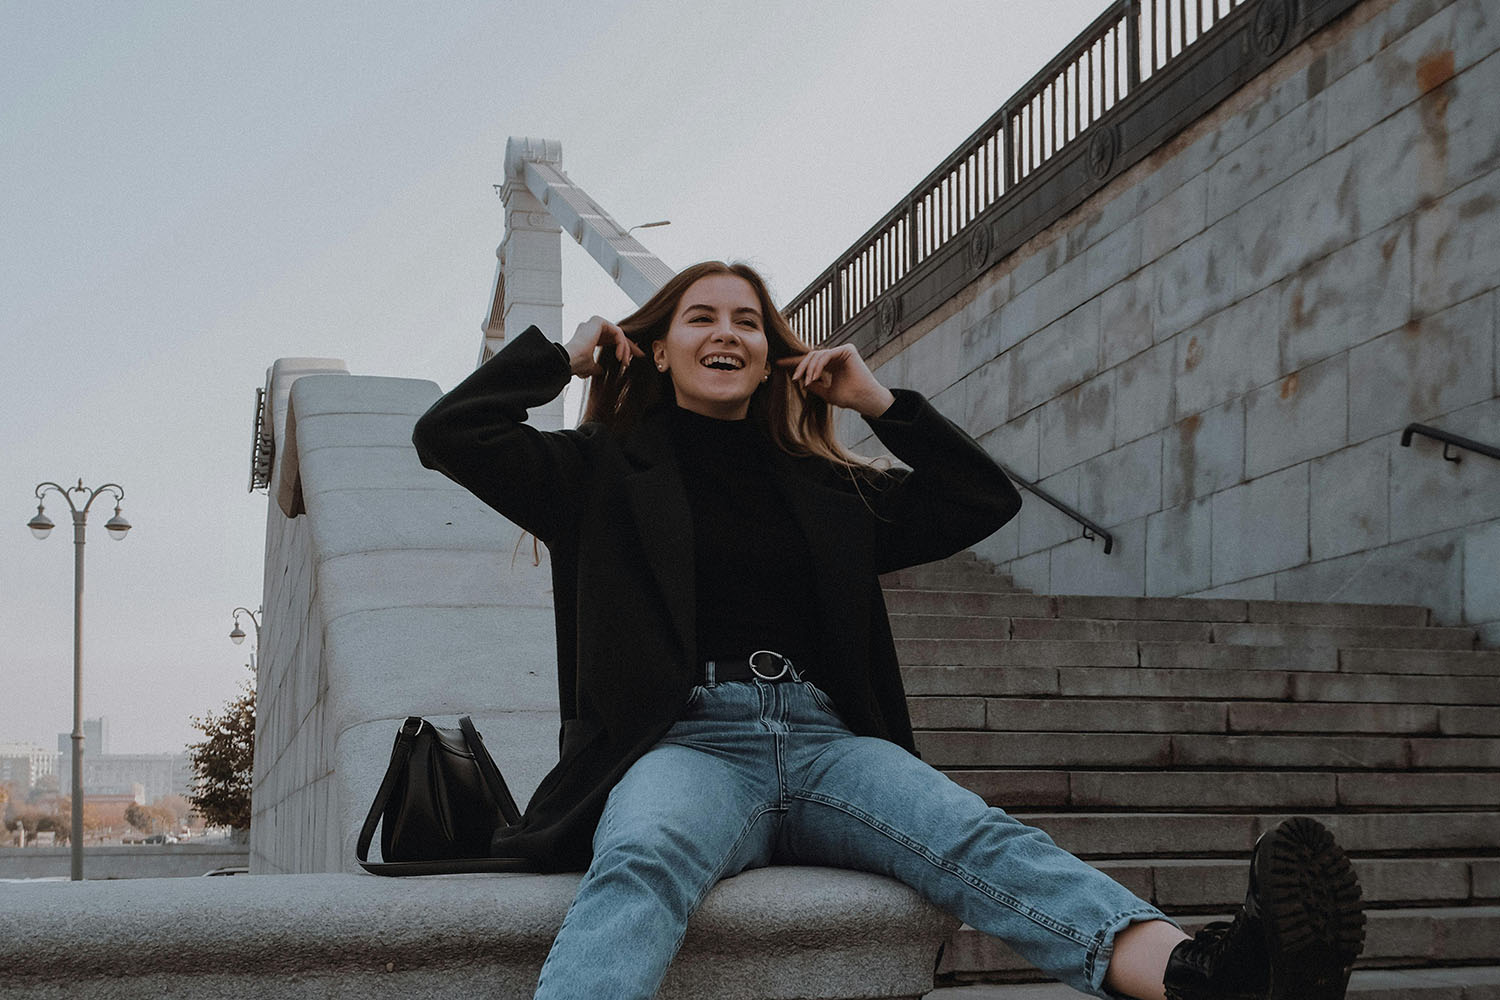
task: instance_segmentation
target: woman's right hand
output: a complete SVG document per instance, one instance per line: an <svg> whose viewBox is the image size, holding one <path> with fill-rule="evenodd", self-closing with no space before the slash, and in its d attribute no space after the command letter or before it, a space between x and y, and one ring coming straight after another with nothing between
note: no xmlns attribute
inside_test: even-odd
<svg viewBox="0 0 1500 1000"><path fill-rule="evenodd" d="M596 315L579 325L572 340L565 346L570 360L570 367L573 375L586 378L602 374L605 369L596 358L596 351L601 358L611 354L623 368L635 357L644 357L644 351L630 340L619 326Z"/></svg>

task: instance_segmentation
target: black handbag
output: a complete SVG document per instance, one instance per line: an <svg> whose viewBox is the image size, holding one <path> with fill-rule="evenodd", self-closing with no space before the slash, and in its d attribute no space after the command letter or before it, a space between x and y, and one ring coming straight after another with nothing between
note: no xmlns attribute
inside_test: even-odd
<svg viewBox="0 0 1500 1000"><path fill-rule="evenodd" d="M519 823L521 815L501 773L468 716L461 717L458 730L439 728L421 717L408 717L395 738L390 765L358 837L357 856L361 867L375 875L400 876L505 871L536 871L535 863L528 859L490 857L492 835L501 826ZM366 860L377 824L381 826L381 863Z"/></svg>

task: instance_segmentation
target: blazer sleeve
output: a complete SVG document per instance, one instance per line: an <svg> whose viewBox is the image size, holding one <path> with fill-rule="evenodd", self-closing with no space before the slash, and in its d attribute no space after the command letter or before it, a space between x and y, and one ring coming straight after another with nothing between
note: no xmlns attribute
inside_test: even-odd
<svg viewBox="0 0 1500 1000"><path fill-rule="evenodd" d="M883 573L944 558L980 541L1014 517L1021 505L1021 497L1006 475L974 439L940 413L919 393L897 388L893 405L881 416L866 420L883 444L911 470L897 470L883 489L872 490L871 505L876 515L876 572Z"/></svg>
<svg viewBox="0 0 1500 1000"><path fill-rule="evenodd" d="M565 354L532 325L432 406L415 424L413 438L421 464L450 478L527 531L548 543L575 520L585 470L586 433L574 430L543 432L525 424L528 409L552 401L572 377Z"/></svg>

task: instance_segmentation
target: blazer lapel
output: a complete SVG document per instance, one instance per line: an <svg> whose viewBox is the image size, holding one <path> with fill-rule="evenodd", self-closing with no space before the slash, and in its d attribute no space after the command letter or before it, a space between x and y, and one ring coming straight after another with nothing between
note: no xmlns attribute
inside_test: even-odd
<svg viewBox="0 0 1500 1000"><path fill-rule="evenodd" d="M696 605L692 517L663 416L658 414L642 422L625 442L624 452L639 470L624 477L625 494L645 550L647 562L660 590L686 663L691 666L696 656Z"/></svg>

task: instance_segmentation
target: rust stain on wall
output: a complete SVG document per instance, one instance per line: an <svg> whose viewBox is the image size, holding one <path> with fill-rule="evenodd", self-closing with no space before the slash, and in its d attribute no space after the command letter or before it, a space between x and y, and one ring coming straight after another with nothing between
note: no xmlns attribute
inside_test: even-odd
<svg viewBox="0 0 1500 1000"><path fill-rule="evenodd" d="M1293 373L1282 380L1280 384L1280 399L1286 400L1293 396L1298 392L1299 384L1299 373Z"/></svg>
<svg viewBox="0 0 1500 1000"><path fill-rule="evenodd" d="M1192 336L1189 341L1185 354L1184 371L1193 371L1202 360L1203 350L1197 336Z"/></svg>
<svg viewBox="0 0 1500 1000"><path fill-rule="evenodd" d="M1455 63L1453 50L1442 50L1425 56L1418 64L1416 74L1420 92L1424 94L1453 78L1455 74Z"/></svg>

